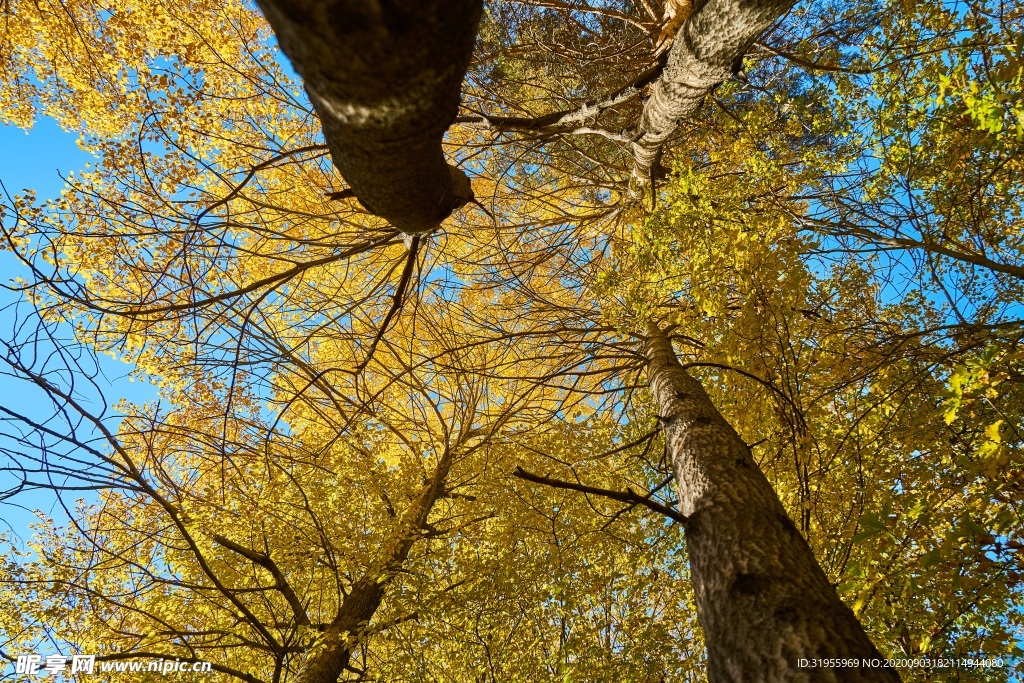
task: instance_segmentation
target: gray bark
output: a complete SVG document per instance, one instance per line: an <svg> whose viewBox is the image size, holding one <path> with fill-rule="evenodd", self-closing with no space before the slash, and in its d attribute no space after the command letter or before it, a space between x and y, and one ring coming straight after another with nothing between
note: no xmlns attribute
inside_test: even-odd
<svg viewBox="0 0 1024 683"><path fill-rule="evenodd" d="M634 176L642 182L647 182L667 140L674 133L680 122L696 113L707 95L723 82L738 73L743 56L751 44L775 21L795 4L795 0L707 0L698 3L674 39L666 68L654 85L652 94L645 104L633 151L635 159Z"/></svg>
<svg viewBox="0 0 1024 683"><path fill-rule="evenodd" d="M469 63L482 10L482 0L256 0L275 32L281 47L299 73L318 116L335 165L363 207L388 221L396 228L408 234L431 232L459 206L473 199L467 175L446 163L442 150L442 137L457 115L461 83Z"/></svg>
<svg viewBox="0 0 1024 683"><path fill-rule="evenodd" d="M716 409L701 385L679 364L667 335L652 325L646 350L650 383L658 403L667 446L679 491L679 512L687 517L686 538L699 622L704 630L708 654L708 679L713 683L844 681L899 682L897 671L883 667L800 667L797 661L841 658L863 660L881 658L852 611L843 604L817 562L810 547L788 515L742 439Z"/></svg>

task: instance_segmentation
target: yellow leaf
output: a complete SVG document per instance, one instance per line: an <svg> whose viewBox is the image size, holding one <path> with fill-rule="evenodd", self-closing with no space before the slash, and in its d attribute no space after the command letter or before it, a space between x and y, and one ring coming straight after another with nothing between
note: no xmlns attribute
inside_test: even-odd
<svg viewBox="0 0 1024 683"><path fill-rule="evenodd" d="M1003 420L999 420L985 428L985 434L987 438L993 442L997 443L1001 443L1000 428L1004 421Z"/></svg>

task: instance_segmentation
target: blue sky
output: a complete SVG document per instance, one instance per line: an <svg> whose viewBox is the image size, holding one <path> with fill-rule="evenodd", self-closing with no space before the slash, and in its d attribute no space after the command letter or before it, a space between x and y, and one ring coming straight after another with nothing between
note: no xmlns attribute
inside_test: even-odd
<svg viewBox="0 0 1024 683"><path fill-rule="evenodd" d="M63 132L52 119L41 117L30 132L11 126L0 126L0 178L10 192L18 192L26 188L35 189L40 199L57 196L64 183L59 176L73 170L77 171L94 158L77 147L75 134Z"/></svg>
<svg viewBox="0 0 1024 683"><path fill-rule="evenodd" d="M34 189L39 202L59 196L64 183L61 177L71 171L79 172L93 158L76 145L76 134L63 132L52 119L41 117L29 132L10 126L0 126L0 179L9 194L21 193L25 189ZM39 510L59 520L64 517L54 495L46 490L21 493L12 500L0 502L0 533L11 531L24 540L31 533L27 525L38 520L32 510ZM31 385L2 373L0 366L0 405L42 423L54 417L52 405L42 392ZM128 366L105 357L99 361L104 376L97 380L108 405L123 397L138 401L153 397L152 387L127 382ZM0 289L0 339L12 339L16 305L24 310L25 305L17 295L5 289ZM21 264L8 252L0 251L0 282L7 284L19 276L28 278ZM16 481L10 474L0 472L0 490L6 490ZM86 492L73 494L69 498L90 497Z"/></svg>

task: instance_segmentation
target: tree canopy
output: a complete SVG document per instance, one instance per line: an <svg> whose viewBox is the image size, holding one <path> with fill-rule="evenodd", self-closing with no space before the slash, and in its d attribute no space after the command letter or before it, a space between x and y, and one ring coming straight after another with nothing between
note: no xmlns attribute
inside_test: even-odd
<svg viewBox="0 0 1024 683"><path fill-rule="evenodd" d="M211 662L214 681L731 681L765 670L765 680L811 680L795 657L870 656L933 662L933 666L832 668L836 680L1005 681L1024 674L1021 632L1024 478L1024 238L1021 205L1024 176L1024 7L992 0L811 2L760 0L497 0L493 2L184 2L8 0L0 5L0 122L28 129L40 115L55 118L96 160L47 202L3 179L2 247L23 269L3 285L23 298L3 336L5 373L47 392L53 416L26 415L16 400L0 399L9 501L30 506L34 489L59 491L67 520L41 515L32 538L1 537L0 656L11 662L24 652L96 653L101 663L174 659ZM129 362L133 379L153 385L152 403L88 400L100 355ZM157 673L113 672L110 680L163 680Z"/></svg>

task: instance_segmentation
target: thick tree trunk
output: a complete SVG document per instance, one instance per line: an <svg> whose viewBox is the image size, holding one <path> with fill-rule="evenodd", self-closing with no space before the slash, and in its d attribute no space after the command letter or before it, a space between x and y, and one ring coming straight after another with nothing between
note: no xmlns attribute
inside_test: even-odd
<svg viewBox="0 0 1024 683"><path fill-rule="evenodd" d="M649 181L652 167L658 160L664 145L683 119L690 117L699 109L705 97L720 84L738 72L743 56L751 44L775 21L795 4L795 0L707 0L698 3L672 42L666 68L654 85L652 94L645 104L633 150L635 159L634 176L642 182Z"/></svg>
<svg viewBox="0 0 1024 683"><path fill-rule="evenodd" d="M881 658L851 610L842 603L794 523L790 520L772 487L752 457L748 447L712 404L702 386L679 364L666 333L652 326L646 350L651 388L656 397L679 492L679 511L688 518L686 537L699 621L704 631L708 653L708 679L713 683L840 681L900 681L894 669L877 666L820 666L821 659L877 660Z"/></svg>
<svg viewBox="0 0 1024 683"><path fill-rule="evenodd" d="M407 234L425 233L435 229L452 211L473 198L467 175L444 162L441 141L457 114L461 83L469 63L482 10L481 0L256 0L276 33L281 48L299 73L322 124L333 162L363 206Z"/></svg>
<svg viewBox="0 0 1024 683"><path fill-rule="evenodd" d="M359 637L375 614L381 603L385 592L384 584L368 578L363 578L353 586L345 598L337 616L324 635L321 643L317 648L306 654L302 667L293 680L296 683L336 683L349 665L353 651L357 646Z"/></svg>

